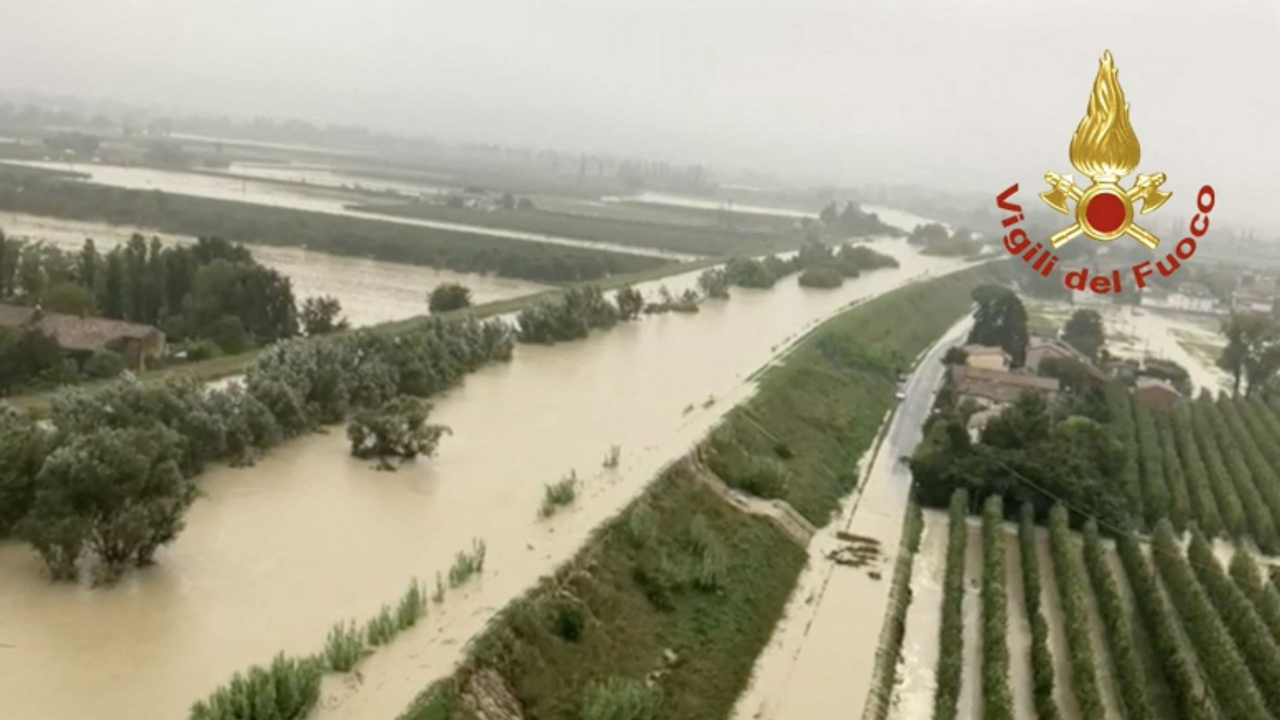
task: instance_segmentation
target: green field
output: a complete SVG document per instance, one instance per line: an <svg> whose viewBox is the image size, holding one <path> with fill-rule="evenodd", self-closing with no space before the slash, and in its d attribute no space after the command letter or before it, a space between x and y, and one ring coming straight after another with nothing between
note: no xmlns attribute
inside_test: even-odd
<svg viewBox="0 0 1280 720"><path fill-rule="evenodd" d="M495 228L606 242L620 245L663 249L682 253L708 255L752 254L800 247L804 235L795 227L770 231L737 231L716 227L694 227L689 225L615 219L541 210L488 211L453 208L427 203L373 204L353 206L356 210L398 216L477 225Z"/></svg>

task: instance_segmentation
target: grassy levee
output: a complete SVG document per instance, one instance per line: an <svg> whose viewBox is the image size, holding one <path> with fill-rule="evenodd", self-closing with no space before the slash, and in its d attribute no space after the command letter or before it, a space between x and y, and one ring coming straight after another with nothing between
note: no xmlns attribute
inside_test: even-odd
<svg viewBox="0 0 1280 720"><path fill-rule="evenodd" d="M856 464L877 434L886 413L893 407L897 374L908 369L916 357L970 310L970 292L978 285L993 278L999 267L982 266L929 281L913 284L856 307L831 319L811 332L782 363L764 372L756 398L731 412L717 432L716 438L762 460L781 460L785 463L786 481L779 495L816 526L824 526L842 497L852 490L857 479ZM736 478L725 477L732 486Z"/></svg>
<svg viewBox="0 0 1280 720"><path fill-rule="evenodd" d="M606 241L619 245L662 249L685 253L712 255L752 253L796 248L804 242L804 235L797 229L773 232L739 231L716 227L706 227L606 218L543 210L497 210L489 212L447 207L428 203L374 203L350 206L354 210L391 216L470 224L498 229L545 234L585 240Z"/></svg>
<svg viewBox="0 0 1280 720"><path fill-rule="evenodd" d="M692 263L677 264L673 263L648 270L596 280L571 283L522 296L494 301L433 316L447 320L484 319L513 312L558 297L568 288L591 286L609 290L709 267L723 260L708 259ZM244 373L267 347L262 347L234 355L228 355L148 371L140 377L144 382L163 382L173 379L188 379L200 382L208 382ZM59 390L48 390L2 398L7 404L42 416ZM389 334L400 333L428 317L424 315L384 323L360 329ZM114 380L79 383L76 387L89 390L111 384ZM358 330L352 329L340 332L352 333Z"/></svg>
<svg viewBox="0 0 1280 720"><path fill-rule="evenodd" d="M613 717L706 720L728 716L781 614L806 558L805 551L767 521L739 513L676 464L617 516L600 527L572 560L502 611L475 642L456 673L429 686L402 715L403 720L473 720L476 706L523 708L524 716L544 720L599 720ZM786 496L805 503L808 516L825 519L841 495L851 490L856 459L870 447L886 410L894 403L895 375L968 310L970 289L991 276L986 268L975 268L927 283L906 287L849 310L815 330L782 362L763 373L758 394L725 421L765 446L784 468L788 481Z"/></svg>

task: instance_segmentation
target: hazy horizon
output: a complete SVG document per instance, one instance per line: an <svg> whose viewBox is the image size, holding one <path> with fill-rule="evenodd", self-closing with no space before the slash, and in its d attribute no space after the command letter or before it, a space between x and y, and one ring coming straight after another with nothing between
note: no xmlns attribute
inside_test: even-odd
<svg viewBox="0 0 1280 720"><path fill-rule="evenodd" d="M1280 7L1259 0L1222 7L1185 3L1072 3L1053 13L1013 0L977 4L745 0L736 3L661 0L594 2L487 0L461 5L384 0L355 3L233 0L214 6L128 0L110 7L84 0L55 0L10 8L0 32L0 86L239 116L297 117L319 123L351 123L448 141L617 152L774 173L800 183L907 184L994 194L1016 180L1030 199L1045 171L1071 172L1066 146L1083 113L1101 52L1112 49L1144 152L1138 172L1166 171L1174 196L1167 213L1187 215L1197 187L1210 182L1219 191L1215 222L1276 232L1264 194L1280 145L1271 129L1280 119L1280 96L1266 70L1280 65Z"/></svg>

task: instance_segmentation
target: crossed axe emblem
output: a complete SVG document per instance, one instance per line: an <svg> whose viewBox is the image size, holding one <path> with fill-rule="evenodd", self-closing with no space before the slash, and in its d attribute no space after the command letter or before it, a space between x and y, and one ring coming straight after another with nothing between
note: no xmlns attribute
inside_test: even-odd
<svg viewBox="0 0 1280 720"><path fill-rule="evenodd" d="M1045 203L1062 214L1071 214L1067 203L1068 199L1076 201L1076 222L1051 236L1050 241L1053 247L1059 247L1082 233L1097 241L1108 242L1126 233L1148 248L1154 250L1159 244L1159 238L1133 222L1135 202L1142 202L1141 215L1157 210L1173 193L1158 190L1166 179L1165 173L1139 174L1132 188L1124 189L1113 178L1095 178L1086 190L1074 184L1073 176L1047 172L1045 178L1051 189L1038 195Z"/></svg>

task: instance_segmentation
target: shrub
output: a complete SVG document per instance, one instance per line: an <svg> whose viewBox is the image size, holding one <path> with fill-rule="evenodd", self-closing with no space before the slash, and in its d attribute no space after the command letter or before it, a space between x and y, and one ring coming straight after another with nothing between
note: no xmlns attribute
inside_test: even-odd
<svg viewBox="0 0 1280 720"><path fill-rule="evenodd" d="M556 635L569 642L576 642L580 640L585 628L585 615L577 603L566 601L562 601L556 605L554 612L553 629Z"/></svg>
<svg viewBox="0 0 1280 720"><path fill-rule="evenodd" d="M1265 702L1252 678L1248 667L1219 613L1197 580L1183 555L1170 523L1166 520L1157 525L1152 554L1172 601L1182 618L1182 623L1195 648L1202 669L1225 716L1234 718L1263 719L1269 717Z"/></svg>
<svg viewBox="0 0 1280 720"><path fill-rule="evenodd" d="M640 681L617 678L610 678L603 682L592 683L587 689L582 708L581 720L658 720L662 705L662 694L659 689Z"/></svg>
<svg viewBox="0 0 1280 720"><path fill-rule="evenodd" d="M699 288L707 298L728 299L730 283L724 269L718 268L712 268L704 271L699 275L697 282Z"/></svg>
<svg viewBox="0 0 1280 720"><path fill-rule="evenodd" d="M363 658L367 651L364 643L364 635L354 622L340 622L331 629L327 637L325 647L322 655L327 669L334 672L349 672Z"/></svg>
<svg viewBox="0 0 1280 720"><path fill-rule="evenodd" d="M262 718L279 718L283 720L301 720L316 703L319 697L320 678L323 668L320 660L314 658L296 659L278 655L268 667L255 666L243 675L236 673L228 684L218 688L207 699L196 702L189 714L189 720L258 720Z"/></svg>
<svg viewBox="0 0 1280 720"><path fill-rule="evenodd" d="M396 610L396 623L399 630L404 630L415 625L418 620L426 614L427 606L425 587L415 578L410 583L409 587L401 598Z"/></svg>
<svg viewBox="0 0 1280 720"><path fill-rule="evenodd" d="M1084 552L1086 568L1105 628L1105 634L1118 693L1128 720L1154 720L1155 716L1148 699L1146 678L1135 648L1135 636L1129 621L1128 612L1106 559L1106 550L1099 537L1097 523L1091 520L1084 527Z"/></svg>
<svg viewBox="0 0 1280 720"><path fill-rule="evenodd" d="M480 539L474 539L471 552L459 551L456 556L454 563L449 572L449 580L450 586L455 588L465 583L473 576L482 572L486 553L486 543Z"/></svg>
<svg viewBox="0 0 1280 720"><path fill-rule="evenodd" d="M1166 602L1158 581L1136 538L1128 534L1118 537L1117 547L1133 592L1138 611L1136 615L1143 619L1166 681L1184 718L1188 720L1214 720L1218 717L1204 691L1195 660L1184 645L1176 614Z"/></svg>
<svg viewBox="0 0 1280 720"><path fill-rule="evenodd" d="M539 510L539 517L548 518L557 512L559 508L567 506L573 503L577 496L578 481L574 470L568 476L555 483L546 484L544 488L544 497Z"/></svg>
<svg viewBox="0 0 1280 720"><path fill-rule="evenodd" d="M397 634L398 628L395 616L390 606L383 605L378 613L366 623L365 628L366 642L372 647L377 647L387 643Z"/></svg>
<svg viewBox="0 0 1280 720"><path fill-rule="evenodd" d="M442 437L450 432L448 426L427 424L431 406L416 398L401 396L388 401L376 410L365 410L358 413L348 426L347 433L350 442L352 455L359 458L376 458L383 469L393 469L388 458L393 457L409 460L421 455L432 457Z"/></svg>
<svg viewBox="0 0 1280 720"><path fill-rule="evenodd" d="M1009 654L1007 640L1007 602L1005 561L1006 543L1003 527L1003 505L1001 496L992 495L985 501L982 524L983 548L983 574L981 591L983 632L982 673L982 694L984 705L984 718L991 720L1013 720L1012 700L1009 685Z"/></svg>
<svg viewBox="0 0 1280 720"><path fill-rule="evenodd" d="M961 489L952 494L949 511L949 536L943 590L942 615L940 627L939 654L933 718L937 720L955 720L963 670L963 610L965 566L968 531L966 520L968 509L968 492Z"/></svg>
<svg viewBox="0 0 1280 720"><path fill-rule="evenodd" d="M1085 720L1103 720L1104 708L1098 686L1097 672L1094 662L1095 653L1092 647L1084 590L1077 567L1077 557L1068 523L1067 510L1060 505L1055 505L1049 515L1050 541L1059 598L1061 603L1072 669L1072 685L1079 705L1081 717Z"/></svg>
<svg viewBox="0 0 1280 720"><path fill-rule="evenodd" d="M1031 653L1033 702L1038 720L1059 720L1061 716L1054 694L1055 678L1055 667L1049 644L1049 627L1041 606L1041 587L1039 561L1034 523L1035 519L1034 507L1027 502L1020 508L1019 536L1020 554L1023 576L1024 599L1031 628Z"/></svg>
<svg viewBox="0 0 1280 720"><path fill-rule="evenodd" d="M771 287L777 282L777 277L762 261L744 258L732 258L725 266L725 276L729 284L745 287L766 289Z"/></svg>
<svg viewBox="0 0 1280 720"><path fill-rule="evenodd" d="M799 285L806 287L828 289L840 287L843 283L844 277L839 271L831 267L814 267L805 270L800 276Z"/></svg>
<svg viewBox="0 0 1280 720"><path fill-rule="evenodd" d="M124 360L120 354L109 350L100 350L93 353L84 364L83 372L86 377L97 379L106 379L113 378L121 374L124 369Z"/></svg>
<svg viewBox="0 0 1280 720"><path fill-rule="evenodd" d="M428 296L428 307L431 314L436 314L465 308L471 306L471 291L463 285L456 283L443 283L432 290Z"/></svg>

